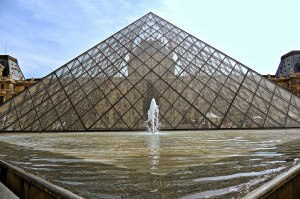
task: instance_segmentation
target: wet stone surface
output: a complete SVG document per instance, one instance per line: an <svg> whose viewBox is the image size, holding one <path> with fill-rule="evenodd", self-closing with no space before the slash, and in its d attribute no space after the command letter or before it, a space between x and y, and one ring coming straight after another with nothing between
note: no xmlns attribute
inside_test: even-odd
<svg viewBox="0 0 300 199"><path fill-rule="evenodd" d="M263 130L223 131L162 132L157 135L150 135L144 132L75 133L11 134L0 134L0 158L22 168L55 184L87 198L202 198L206 197L219 198L238 198L262 184L270 180L275 176L293 166L300 155L300 132L298 128L288 130Z"/></svg>

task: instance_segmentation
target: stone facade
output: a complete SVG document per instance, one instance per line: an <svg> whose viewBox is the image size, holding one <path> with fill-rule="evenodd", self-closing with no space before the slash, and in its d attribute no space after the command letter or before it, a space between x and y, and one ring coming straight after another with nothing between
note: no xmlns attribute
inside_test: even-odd
<svg viewBox="0 0 300 199"><path fill-rule="evenodd" d="M3 76L5 67L1 64L0 65L0 104L1 104L6 101L10 98L17 94L36 82L36 80L34 79L25 80L23 79L15 79L14 80L13 75L9 74L8 75L4 75Z"/></svg>
<svg viewBox="0 0 300 199"><path fill-rule="evenodd" d="M289 76L283 77L285 76L268 75L264 75L264 77L265 77L277 84L286 89L290 91L296 95L300 97L300 72L296 73L295 72L291 72Z"/></svg>
<svg viewBox="0 0 300 199"><path fill-rule="evenodd" d="M281 60L276 73L275 75L264 75L264 77L268 79L293 93L298 96L300 96L300 51L298 50L294 50L286 54L281 57Z"/></svg>

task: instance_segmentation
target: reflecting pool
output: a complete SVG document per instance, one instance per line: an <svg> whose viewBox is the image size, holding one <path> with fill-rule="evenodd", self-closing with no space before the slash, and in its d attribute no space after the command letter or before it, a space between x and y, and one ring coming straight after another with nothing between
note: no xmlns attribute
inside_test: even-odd
<svg viewBox="0 0 300 199"><path fill-rule="evenodd" d="M239 130L195 131L170 131L157 134L150 134L146 132L121 132L65 133L14 133L0 134L0 158L20 167L27 171L37 175L57 185L68 189L86 198L205 198L209 197L218 198L238 198L262 184L270 180L275 176L294 165L300 157L300 129L290 129L286 130Z"/></svg>

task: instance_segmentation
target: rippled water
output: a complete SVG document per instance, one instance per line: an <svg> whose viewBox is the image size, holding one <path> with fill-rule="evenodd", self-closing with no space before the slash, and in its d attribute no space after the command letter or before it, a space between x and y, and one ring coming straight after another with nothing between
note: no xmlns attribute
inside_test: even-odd
<svg viewBox="0 0 300 199"><path fill-rule="evenodd" d="M202 198L207 197L238 198L295 164L295 159L300 157L300 129L291 129L287 130L238 130L162 132L158 134L150 134L143 132L62 133L0 134L0 158L5 160L58 185L66 188L86 198Z"/></svg>

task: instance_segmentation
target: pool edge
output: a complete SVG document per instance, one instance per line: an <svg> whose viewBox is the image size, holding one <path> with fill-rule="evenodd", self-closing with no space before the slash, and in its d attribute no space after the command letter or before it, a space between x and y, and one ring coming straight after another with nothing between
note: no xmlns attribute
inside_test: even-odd
<svg viewBox="0 0 300 199"><path fill-rule="evenodd" d="M75 194L70 191L58 186L51 183L39 177L27 172L20 168L16 166L10 164L0 159L0 181L9 189L20 198L28 199L39 198L55 199L59 198L70 199L83 199L83 198Z"/></svg>
<svg viewBox="0 0 300 199"><path fill-rule="evenodd" d="M265 198L283 198L288 199L295 198L300 198L300 163L298 163L298 164L292 167L287 171L280 174L270 181L257 188L250 192L245 196L243 197L244 199L248 198L252 199Z"/></svg>

